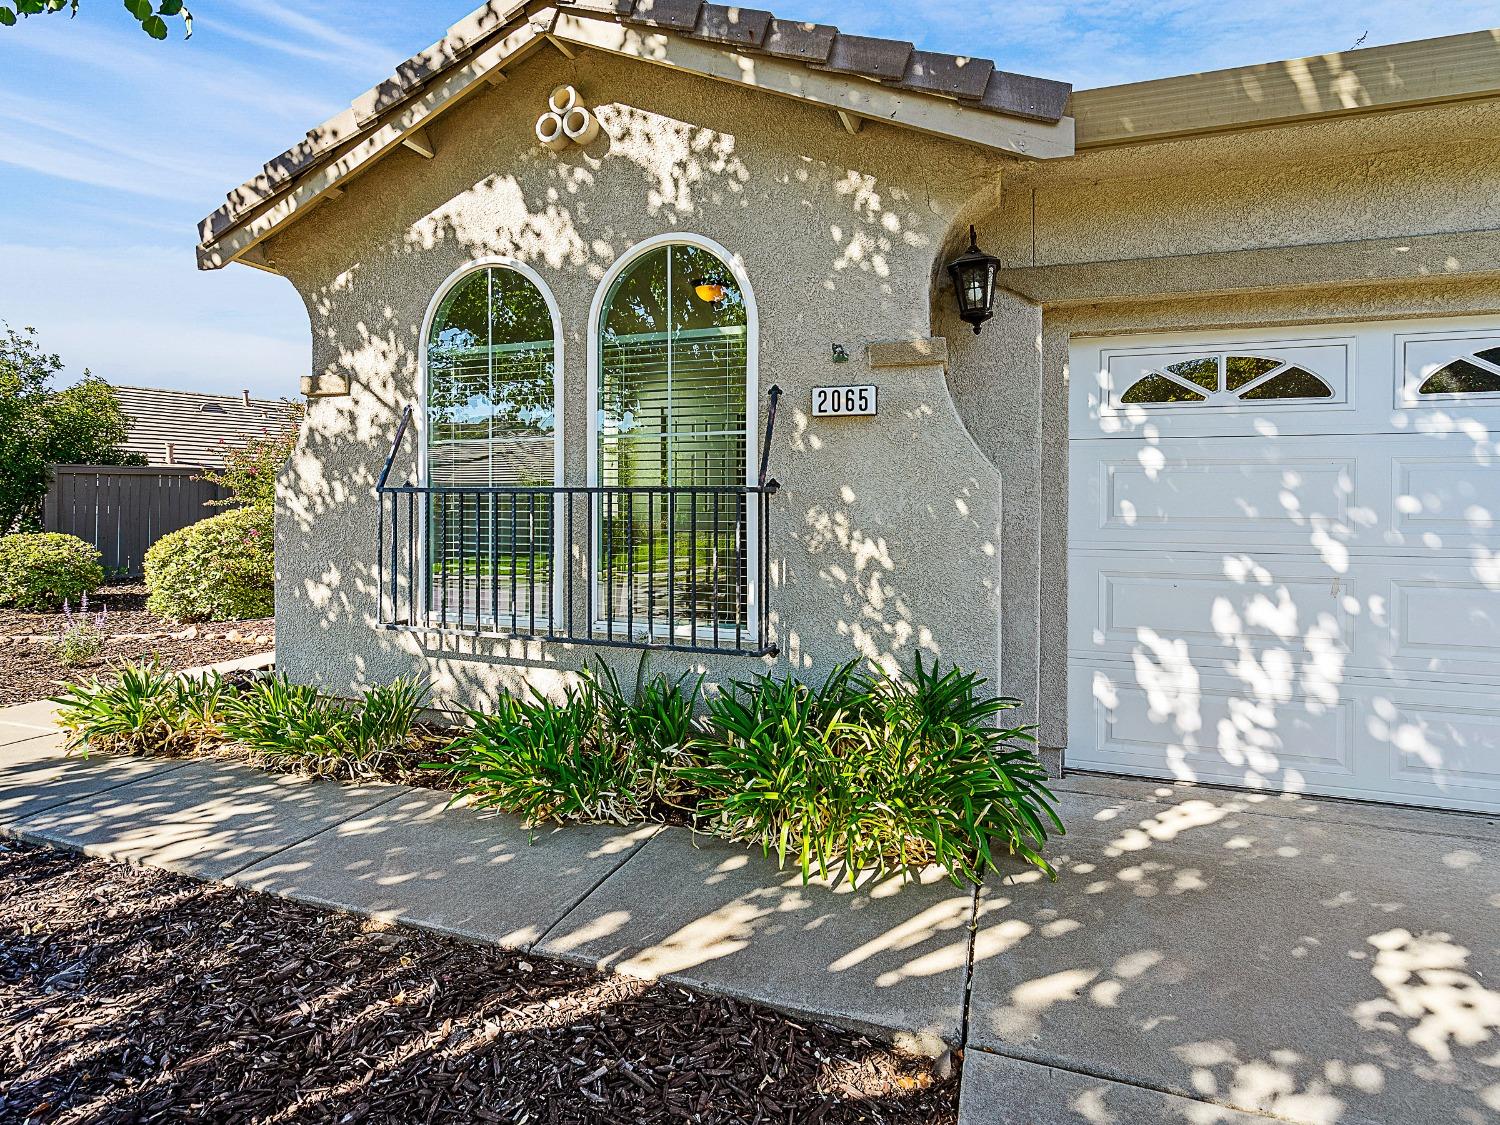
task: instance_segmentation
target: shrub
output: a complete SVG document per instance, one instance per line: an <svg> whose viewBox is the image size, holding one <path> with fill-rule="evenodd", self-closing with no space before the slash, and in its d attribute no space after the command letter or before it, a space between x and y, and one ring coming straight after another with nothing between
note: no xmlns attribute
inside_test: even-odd
<svg viewBox="0 0 1500 1125"><path fill-rule="evenodd" d="M98 589L104 579L101 555L97 548L74 536L57 533L21 533L0 537L0 603L35 612L56 612L67 600L75 600Z"/></svg>
<svg viewBox="0 0 1500 1125"><path fill-rule="evenodd" d="M699 813L708 829L729 839L761 843L764 852L774 848L783 864L789 852L797 856L805 879L843 868L852 882L860 871L894 872L934 863L944 865L955 882L978 881L995 866L992 841L1052 874L1040 851L1051 827L1062 831L1028 727L996 728L991 721L1017 702L983 694L983 678L956 668L927 670L919 658L911 678L863 677L846 665L817 690L790 679L761 677L715 699L709 710L715 735L699 742L705 762L682 772L701 789Z"/></svg>
<svg viewBox="0 0 1500 1125"><path fill-rule="evenodd" d="M154 753L173 755L197 753L222 740L221 711L230 690L217 674L185 678L153 661L118 666L114 676L71 685L51 701L58 706L57 724L69 733L67 751L96 749L103 752Z"/></svg>
<svg viewBox="0 0 1500 1125"><path fill-rule="evenodd" d="M229 510L162 537L145 554L145 578L149 590L148 609L161 616L178 621L212 621L267 617L274 612L273 516L269 509L248 507Z"/></svg>
<svg viewBox="0 0 1500 1125"><path fill-rule="evenodd" d="M107 607L90 619L87 593L81 595L79 612L75 615L69 602L65 600L63 606L65 621L57 639L50 647L53 654L65 668L74 668L94 660L102 653L108 638L107 624L108 616Z"/></svg>
<svg viewBox="0 0 1500 1125"><path fill-rule="evenodd" d="M418 681L401 676L388 685L370 688L359 702L350 702L327 695L315 687L291 683L284 676L269 676L253 682L248 688L225 699L223 731L229 738L265 755L293 764L307 773L358 778L378 775L389 762L390 757L406 747L427 692Z"/></svg>
<svg viewBox="0 0 1500 1125"><path fill-rule="evenodd" d="M243 506L270 509L274 506L277 473L294 451L298 437L298 424L294 421L278 432L268 431L238 447L225 451L223 469L206 471L201 478L224 487L229 494L228 499L209 502L218 506ZM300 410L292 409L300 418Z"/></svg>

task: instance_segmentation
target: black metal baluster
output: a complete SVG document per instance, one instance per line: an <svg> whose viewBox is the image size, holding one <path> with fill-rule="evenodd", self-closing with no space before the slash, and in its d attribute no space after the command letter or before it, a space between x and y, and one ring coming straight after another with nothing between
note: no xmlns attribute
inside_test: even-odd
<svg viewBox="0 0 1500 1125"><path fill-rule="evenodd" d="M647 602L648 618L647 627L648 633L654 634L656 595L655 554L655 489L647 492L648 505L647 522L648 565L647 569L648 595Z"/></svg>
<svg viewBox="0 0 1500 1125"><path fill-rule="evenodd" d="M377 493L378 511L377 568L377 623L385 623L384 602L385 592L384 569L385 526L386 514L386 499L383 494ZM393 525L391 534L393 545L395 540L395 528Z"/></svg>
<svg viewBox="0 0 1500 1125"><path fill-rule="evenodd" d="M408 521L407 519L409 600L408 624L414 626L418 625L417 600L417 569L416 558L417 531L414 515L416 496L414 492L406 493ZM423 588L423 604L425 613L426 595Z"/></svg>
<svg viewBox="0 0 1500 1125"><path fill-rule="evenodd" d="M721 490L715 489L712 494L713 498L713 529L711 562L713 647L719 647L720 612L720 569L719 564L720 542Z"/></svg>
<svg viewBox="0 0 1500 1125"><path fill-rule="evenodd" d="M447 628L447 608L448 596L446 572L448 548L447 529L447 493L440 493L437 497L439 514L438 523L439 553L436 580L439 585L440 613L440 627Z"/></svg>
<svg viewBox="0 0 1500 1125"><path fill-rule="evenodd" d="M466 533L467 535L465 492L460 491L457 495L458 509L458 609L457 623L460 628L464 627L466 610L467 576L467 558Z"/></svg>
<svg viewBox="0 0 1500 1125"><path fill-rule="evenodd" d="M625 541L626 557L626 616L627 620L626 639L627 643L633 642L635 637L634 622L635 594L635 556L634 513L636 494L633 490L623 494L627 500L626 531Z"/></svg>
<svg viewBox="0 0 1500 1125"><path fill-rule="evenodd" d="M490 578L491 608L490 618L495 632L500 632L499 611L499 566L498 515L499 493L490 493L489 498L489 532L488 549L485 553L491 571Z"/></svg>
<svg viewBox="0 0 1500 1125"><path fill-rule="evenodd" d="M517 514L517 494L511 491L508 495L510 503L510 532L507 555L510 574L510 602L511 634L516 633L518 626L518 578L516 570Z"/></svg>
<svg viewBox="0 0 1500 1125"><path fill-rule="evenodd" d="M529 507L528 560L529 569L528 580L529 634L535 635L536 629L536 491L528 492Z"/></svg>
<svg viewBox="0 0 1500 1125"><path fill-rule="evenodd" d="M601 539L605 544L605 585L607 593L607 637L613 639L615 632L614 624L615 610L614 585L614 495L613 490L606 490L603 494L603 499L608 505L607 516L601 512Z"/></svg>
<svg viewBox="0 0 1500 1125"><path fill-rule="evenodd" d="M668 488L666 495L668 538L668 566L667 585L668 599L667 622L667 635L669 645L675 638L675 570L675 492Z"/></svg>
<svg viewBox="0 0 1500 1125"><path fill-rule="evenodd" d="M567 635L571 638L574 634L574 572L576 568L573 557L575 538L574 496L571 491L566 494L566 519L567 533L565 539L565 554L567 601ZM590 543L590 554L593 549Z"/></svg>
<svg viewBox="0 0 1500 1125"><path fill-rule="evenodd" d="M748 594L747 579L747 562L746 553L748 546L745 536L747 504L748 496L740 491L737 495L737 513L735 535L736 541L735 638L736 651L743 650L743 626L746 614Z"/></svg>
<svg viewBox="0 0 1500 1125"><path fill-rule="evenodd" d="M699 607L697 585L698 567L697 519L698 495L695 491L689 494L690 500L690 519L689 552L690 561L689 580L690 630L690 644L696 647L697 643Z"/></svg>

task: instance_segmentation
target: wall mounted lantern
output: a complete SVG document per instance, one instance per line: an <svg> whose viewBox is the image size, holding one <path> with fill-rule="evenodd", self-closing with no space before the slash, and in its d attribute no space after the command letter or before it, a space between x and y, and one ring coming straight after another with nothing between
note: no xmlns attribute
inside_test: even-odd
<svg viewBox="0 0 1500 1125"><path fill-rule="evenodd" d="M971 224L970 231L971 244L968 250L949 264L948 268L954 287L961 319L972 325L976 335L980 333L982 324L993 316L996 272L1001 264L998 259L983 252L978 248L975 229Z"/></svg>

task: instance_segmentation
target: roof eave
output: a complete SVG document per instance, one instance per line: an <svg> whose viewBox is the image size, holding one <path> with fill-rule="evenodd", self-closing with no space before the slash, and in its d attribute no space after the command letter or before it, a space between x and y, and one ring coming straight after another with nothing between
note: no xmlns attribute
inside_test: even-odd
<svg viewBox="0 0 1500 1125"><path fill-rule="evenodd" d="M1066 116L1050 121L970 106L956 99L806 65L759 51L742 53L725 44L631 23L580 6L564 12L548 6L524 16L524 5L514 5L508 12L525 20L481 50L449 51L447 61L395 97L388 81L355 101L354 107L310 133L308 141L267 165L267 173L232 193L229 204L200 223L199 269L214 270L237 261L276 273L275 263L254 252L266 238L328 198L341 194L341 185L404 143L435 118L487 85L546 42L563 50L592 49L783 96L852 115L961 141L1021 159L1050 159L1073 154L1073 120ZM1030 93L1023 84L1058 85L994 72L1019 88L1014 97L1022 105ZM380 91L392 96L380 107Z"/></svg>

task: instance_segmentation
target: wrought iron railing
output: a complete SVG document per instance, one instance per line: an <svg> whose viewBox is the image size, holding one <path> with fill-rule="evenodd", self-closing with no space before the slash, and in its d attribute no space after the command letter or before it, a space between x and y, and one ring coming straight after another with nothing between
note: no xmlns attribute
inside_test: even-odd
<svg viewBox="0 0 1500 1125"><path fill-rule="evenodd" d="M380 625L389 629L556 641L560 643L660 648L711 654L766 655L778 652L768 635L770 572L767 515L780 484L766 476L780 388L772 387L758 481L753 485L621 485L555 486L388 483L411 422L411 407L405 409L377 484L379 511L377 570Z"/></svg>

